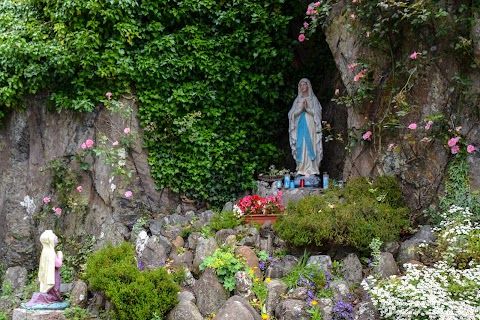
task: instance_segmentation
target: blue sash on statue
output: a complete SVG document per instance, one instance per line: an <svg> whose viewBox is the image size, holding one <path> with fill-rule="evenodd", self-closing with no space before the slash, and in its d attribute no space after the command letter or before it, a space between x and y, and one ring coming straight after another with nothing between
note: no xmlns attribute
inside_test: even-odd
<svg viewBox="0 0 480 320"><path fill-rule="evenodd" d="M303 162L303 143L305 142L308 154L311 160L315 160L315 154L313 146L309 132L306 120L305 111L300 114L298 124L297 140L296 149L296 162Z"/></svg>

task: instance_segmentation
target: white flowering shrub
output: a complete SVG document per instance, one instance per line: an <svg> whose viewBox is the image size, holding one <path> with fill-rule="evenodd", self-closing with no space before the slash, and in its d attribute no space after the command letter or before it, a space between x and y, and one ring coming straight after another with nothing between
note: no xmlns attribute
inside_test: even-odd
<svg viewBox="0 0 480 320"><path fill-rule="evenodd" d="M463 208L456 206L451 206L449 210L441 215L442 219L438 228L434 229L438 232L438 237L437 242L439 246L435 249L440 257L451 266L461 268L465 268L471 262L480 263L480 223L474 220L474 214L470 212L469 208Z"/></svg>
<svg viewBox="0 0 480 320"><path fill-rule="evenodd" d="M439 262L432 268L417 265L405 264L406 272L404 276L381 280L377 280L373 277L368 278L361 284L369 293L373 303L378 309L382 318L395 320L410 319L458 319L471 320L480 319L480 265L474 265L469 269L461 270L450 267L444 262Z"/></svg>
<svg viewBox="0 0 480 320"><path fill-rule="evenodd" d="M441 214L442 221L435 230L438 235L437 242L438 246L433 249L426 247L425 250L431 250L440 261L431 267L421 265L405 264L405 275L400 277L394 276L388 279L380 280L370 276L361 284L369 293L373 303L378 309L383 319L401 320L406 319L462 319L469 320L480 319L480 226L469 209L456 206L452 206L449 210Z"/></svg>

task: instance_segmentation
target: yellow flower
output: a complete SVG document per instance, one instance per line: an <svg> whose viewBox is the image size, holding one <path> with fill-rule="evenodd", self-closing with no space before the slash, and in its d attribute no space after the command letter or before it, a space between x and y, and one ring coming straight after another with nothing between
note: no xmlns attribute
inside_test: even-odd
<svg viewBox="0 0 480 320"><path fill-rule="evenodd" d="M269 315L267 314L262 314L261 318L262 316L262 319L270 319Z"/></svg>
<svg viewBox="0 0 480 320"><path fill-rule="evenodd" d="M253 274L254 272L253 268L252 270L251 268L248 272L249 274Z"/></svg>
<svg viewBox="0 0 480 320"><path fill-rule="evenodd" d="M258 267L256 266L254 266L253 269L254 270L258 269Z"/></svg>
<svg viewBox="0 0 480 320"><path fill-rule="evenodd" d="M271 281L271 278L267 278L266 277L265 282L267 282L267 283Z"/></svg>
<svg viewBox="0 0 480 320"><path fill-rule="evenodd" d="M311 303L312 306L314 306L318 304L319 303L315 300L312 300Z"/></svg>
<svg viewBox="0 0 480 320"><path fill-rule="evenodd" d="M257 282L261 279L257 277L258 278L254 278L254 281Z"/></svg>

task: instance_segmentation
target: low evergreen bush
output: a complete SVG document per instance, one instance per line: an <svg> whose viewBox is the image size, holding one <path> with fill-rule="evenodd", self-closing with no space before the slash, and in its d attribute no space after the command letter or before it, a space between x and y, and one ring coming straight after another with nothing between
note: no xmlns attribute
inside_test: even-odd
<svg viewBox="0 0 480 320"><path fill-rule="evenodd" d="M290 203L287 208L286 215L274 224L274 228L281 238L295 246L302 246L314 244L318 246L325 246L335 244L351 246L363 253L369 252L369 244L373 238L378 238L384 242L396 240L403 229L409 226L408 210L404 205L402 194L394 177L382 176L373 181L367 178L360 178L350 181L344 189L334 188L325 190L324 194L307 196L296 203Z"/></svg>
<svg viewBox="0 0 480 320"><path fill-rule="evenodd" d="M134 247L126 241L119 246L115 247L108 245L90 256L87 261L85 277L93 290L104 291L106 296L114 305L114 313L111 318L121 320L125 319L150 320L156 314L162 317L178 303L177 298L179 287L174 281L171 275L163 268L152 270L140 271L137 267L134 256L135 252Z"/></svg>

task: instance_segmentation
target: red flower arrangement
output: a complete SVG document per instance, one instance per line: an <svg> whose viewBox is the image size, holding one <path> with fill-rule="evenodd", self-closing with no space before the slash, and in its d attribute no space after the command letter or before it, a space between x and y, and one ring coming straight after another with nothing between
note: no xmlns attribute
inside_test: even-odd
<svg viewBox="0 0 480 320"><path fill-rule="evenodd" d="M265 198L257 195L249 195L244 197L235 205L233 210L236 216L240 217L244 215L259 214L281 214L284 212L285 208L281 198L282 194L282 191L280 191L275 195L270 195Z"/></svg>

